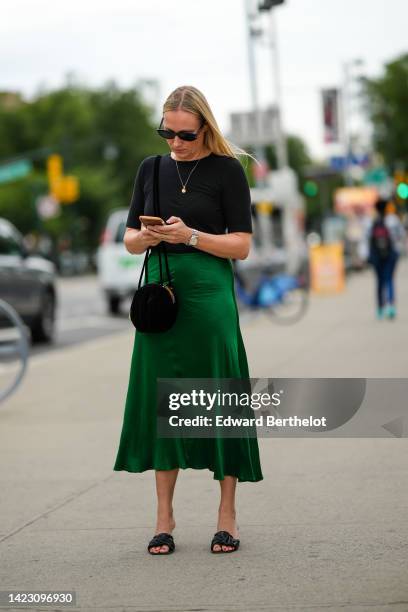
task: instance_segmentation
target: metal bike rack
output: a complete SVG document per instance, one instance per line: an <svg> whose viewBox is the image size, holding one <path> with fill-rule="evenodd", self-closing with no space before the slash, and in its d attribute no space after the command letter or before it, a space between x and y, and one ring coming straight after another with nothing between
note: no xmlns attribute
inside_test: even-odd
<svg viewBox="0 0 408 612"><path fill-rule="evenodd" d="M3 401L16 390L22 379L25 373L27 366L29 351L29 343L25 326L21 318L12 306L0 298L0 313L5 314L12 324L11 327L4 330L0 330L0 362L3 357L7 357L16 355L20 358L21 364L18 370L15 378L9 386L4 390L0 390L0 402ZM6 331L17 330L17 334L10 333L9 338Z"/></svg>

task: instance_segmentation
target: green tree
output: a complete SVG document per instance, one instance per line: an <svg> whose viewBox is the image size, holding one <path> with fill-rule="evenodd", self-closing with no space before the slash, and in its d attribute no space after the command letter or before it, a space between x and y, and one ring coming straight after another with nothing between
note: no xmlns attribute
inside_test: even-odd
<svg viewBox="0 0 408 612"><path fill-rule="evenodd" d="M306 144L301 138L295 135L287 135L288 165L296 172L300 186L304 180L304 171L307 166L311 164L312 160ZM277 162L276 149L273 144L266 147L266 155L268 163L273 170L277 169Z"/></svg>
<svg viewBox="0 0 408 612"><path fill-rule="evenodd" d="M299 137L295 135L287 135L288 162L289 166L296 172L300 186L304 180L304 168L312 162L306 143ZM249 183L252 188L256 183L253 170L255 162L250 158L242 158L241 162L244 168ZM277 159L275 146L271 144L266 146L264 151L267 162L271 170L277 170ZM249 145L244 147L247 152L256 157L256 152L254 147Z"/></svg>
<svg viewBox="0 0 408 612"><path fill-rule="evenodd" d="M376 79L364 79L363 83L368 112L374 126L374 142L376 150L383 154L387 164L393 171L398 164L403 164L408 167L408 68L408 54L404 54L386 65L383 75Z"/></svg>
<svg viewBox="0 0 408 612"><path fill-rule="evenodd" d="M124 91L119 90L114 83L110 82L104 89L91 94L91 102L95 112L95 128L94 153L105 157L108 147L113 148L114 155L109 163L115 174L122 182L124 189L132 182L139 165L146 156L156 153L168 153L168 148L165 142L157 135L151 110L143 104L139 92L135 89Z"/></svg>
<svg viewBox="0 0 408 612"><path fill-rule="evenodd" d="M42 175L35 173L28 178L0 185L0 216L7 219L17 227L21 232L26 233L34 229L39 230L40 226L35 205L35 198L37 193L46 189L46 181Z"/></svg>
<svg viewBox="0 0 408 612"><path fill-rule="evenodd" d="M21 95L8 92L0 92L0 164L16 157L30 156L34 164L34 172L27 178L0 186L0 215L10 219L24 234L34 229L47 232L56 240L60 232L73 236L75 244L87 244L92 250L97 246L100 232L109 210L119 206L128 207L134 180L139 165L143 158L157 152L167 152L167 146L156 133L151 109L145 105L137 89L120 90L112 80L98 89L89 89L70 78L66 85L55 91L40 91L29 101L24 100ZM42 221L37 216L35 204L36 197L48 191L46 172L46 156L52 152L63 155L64 173L76 175L80 183L80 199L71 205L62 205L59 218Z"/></svg>

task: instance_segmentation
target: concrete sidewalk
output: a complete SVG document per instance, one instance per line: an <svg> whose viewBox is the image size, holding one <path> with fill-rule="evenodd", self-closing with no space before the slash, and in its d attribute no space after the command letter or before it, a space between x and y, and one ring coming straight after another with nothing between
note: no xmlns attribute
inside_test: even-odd
<svg viewBox="0 0 408 612"><path fill-rule="evenodd" d="M148 555L146 547L155 526L155 491L153 470L138 475L112 471L120 432L134 332L130 331L33 358L21 389L0 408L1 506L0 537L0 590L76 590L78 610L181 611L274 610L408 611L408 530L407 509L408 445L405 439L259 439L264 480L258 483L241 483L238 487L237 511L241 540L240 551L230 555L212 555L208 548L216 526L219 484L208 470L180 470L175 499L175 554L158 558ZM262 317L242 326L252 376L300 377L315 376L407 377L408 262L404 261L398 270L400 315L396 321L374 321L373 282L369 272L350 278L346 293L336 297L314 297L307 317L294 327L278 327Z"/></svg>
<svg viewBox="0 0 408 612"><path fill-rule="evenodd" d="M408 259L403 259L398 265L396 275L397 315L395 320L376 321L375 290L374 277L370 269L348 277L346 291L336 296L312 295L311 306L305 317L295 325L288 327L272 324L266 316L257 317L248 323L243 330L251 365L251 376L300 377L408 377Z"/></svg>

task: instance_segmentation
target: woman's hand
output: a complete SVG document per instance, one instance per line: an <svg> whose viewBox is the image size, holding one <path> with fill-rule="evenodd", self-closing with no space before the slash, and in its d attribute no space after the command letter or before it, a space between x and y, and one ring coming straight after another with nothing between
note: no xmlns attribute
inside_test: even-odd
<svg viewBox="0 0 408 612"><path fill-rule="evenodd" d="M130 254L140 254L146 251L148 247L153 247L160 243L162 239L157 234L153 235L149 232L147 228L142 224L140 229L126 227L123 243Z"/></svg>
<svg viewBox="0 0 408 612"><path fill-rule="evenodd" d="M164 225L150 226L147 230L151 235L152 237L156 237L160 236L159 242L161 240L173 244L182 243L186 244L191 236L192 230L178 217L172 216L165 222L169 225Z"/></svg>
<svg viewBox="0 0 408 612"><path fill-rule="evenodd" d="M145 249L152 246L157 246L162 240L160 236L149 231L149 228L142 224L140 231L140 240L142 245Z"/></svg>

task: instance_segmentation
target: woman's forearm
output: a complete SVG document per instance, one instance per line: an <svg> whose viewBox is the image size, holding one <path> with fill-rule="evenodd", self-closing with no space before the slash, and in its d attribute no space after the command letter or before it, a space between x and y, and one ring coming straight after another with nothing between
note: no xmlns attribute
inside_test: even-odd
<svg viewBox="0 0 408 612"><path fill-rule="evenodd" d="M247 233L211 234L199 231L198 241L195 248L209 253L216 256L234 259L245 259L249 253L251 241L251 234ZM131 228L126 230L124 241L125 246L128 251L133 254L140 254L144 252L149 245L141 230ZM189 238L192 231L190 227L187 233Z"/></svg>
<svg viewBox="0 0 408 612"><path fill-rule="evenodd" d="M142 231L138 229L131 228L127 229L123 240L126 248L131 254L140 254L144 252L150 244L147 244Z"/></svg>
<svg viewBox="0 0 408 612"><path fill-rule="evenodd" d="M127 250L132 254L139 254L143 252L144 248L142 250L142 245L140 239L140 230L133 229L131 230L127 230L124 237L124 243Z"/></svg>
<svg viewBox="0 0 408 612"><path fill-rule="evenodd" d="M237 233L223 234L211 234L199 231L196 249L205 251L216 256L235 259L246 259L249 253L251 241L251 234L238 235Z"/></svg>

